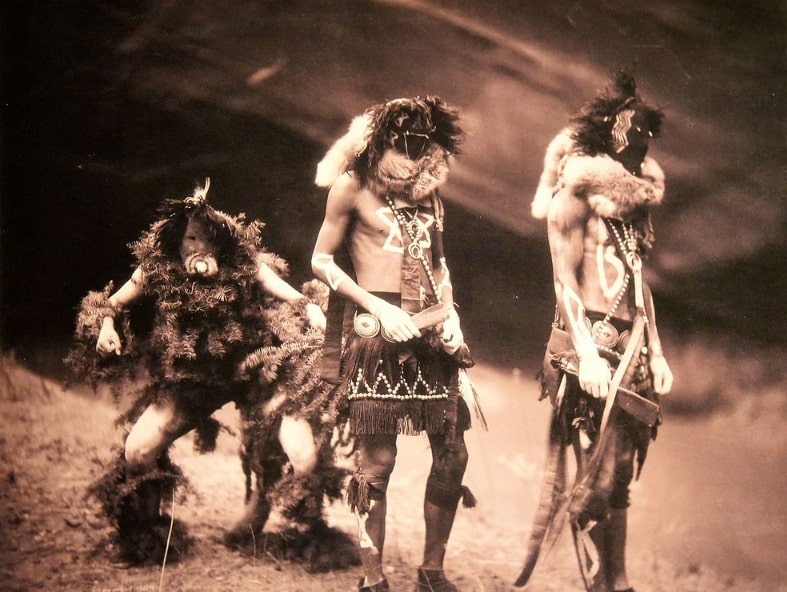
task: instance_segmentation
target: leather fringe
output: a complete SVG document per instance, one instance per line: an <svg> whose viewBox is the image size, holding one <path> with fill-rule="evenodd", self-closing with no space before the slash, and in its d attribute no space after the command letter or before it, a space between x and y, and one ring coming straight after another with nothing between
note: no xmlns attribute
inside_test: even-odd
<svg viewBox="0 0 787 592"><path fill-rule="evenodd" d="M444 432L446 427L445 412L449 402L445 399L425 400L369 400L354 400L350 407L350 423L352 432L356 434L377 434L382 433L393 434L414 435L425 431L431 434Z"/></svg>
<svg viewBox="0 0 787 592"><path fill-rule="evenodd" d="M361 515L368 513L371 506L369 492L369 485L363 474L359 472L350 480L347 490L347 502L352 512Z"/></svg>

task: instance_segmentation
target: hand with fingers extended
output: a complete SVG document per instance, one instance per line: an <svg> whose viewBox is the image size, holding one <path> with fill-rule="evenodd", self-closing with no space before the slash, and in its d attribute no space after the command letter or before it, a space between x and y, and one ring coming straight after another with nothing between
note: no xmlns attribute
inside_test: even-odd
<svg viewBox="0 0 787 592"><path fill-rule="evenodd" d="M420 337L421 333L411 319L409 314L400 308L381 300L374 307L371 313L380 321L381 327L381 332L385 339L392 342L400 343L408 341L416 337Z"/></svg>

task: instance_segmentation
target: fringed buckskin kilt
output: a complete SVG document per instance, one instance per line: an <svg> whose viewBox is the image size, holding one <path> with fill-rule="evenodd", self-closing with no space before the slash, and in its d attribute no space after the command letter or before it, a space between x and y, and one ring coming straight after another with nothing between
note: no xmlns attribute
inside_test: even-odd
<svg viewBox="0 0 787 592"><path fill-rule="evenodd" d="M456 360L442 350L439 337L434 330L425 329L420 338L401 344L387 342L379 335L372 337L362 337L350 331L343 356L343 380L340 388L349 408L350 431L354 434L404 434L413 435L425 432L432 434L450 434L470 428L470 415L466 404L460 395L458 376L459 366Z"/></svg>

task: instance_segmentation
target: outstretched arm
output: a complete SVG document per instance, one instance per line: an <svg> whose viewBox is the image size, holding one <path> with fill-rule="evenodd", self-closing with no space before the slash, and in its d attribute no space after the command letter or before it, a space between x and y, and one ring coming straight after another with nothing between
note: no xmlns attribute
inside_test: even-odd
<svg viewBox="0 0 787 592"><path fill-rule="evenodd" d="M420 335L420 332L411 321L409 315L400 308L392 305L364 289L336 264L334 255L343 243L350 225L360 187L356 179L348 173L338 178L331 188L327 199L325 216L315 244L311 263L314 275L336 292L374 315L380 322L388 337L397 342L403 342Z"/></svg>
<svg viewBox="0 0 787 592"><path fill-rule="evenodd" d="M299 300L304 299L304 295L292 286L277 274L259 256L259 265L256 278L260 283L264 290L279 300L290 302L295 302ZM326 325L325 316L319 306L310 302L306 304L306 313L311 326L324 331Z"/></svg>
<svg viewBox="0 0 787 592"><path fill-rule="evenodd" d="M599 356L588 326L585 306L582 300L580 287L586 226L590 211L586 202L579 199L567 191L561 191L554 197L550 206L548 218L548 235L553 267L553 275L557 306L579 357L579 380L581 388L594 397L607 397L611 371L607 362Z"/></svg>
<svg viewBox="0 0 787 592"><path fill-rule="evenodd" d="M138 299L142 292L142 287L143 275L141 269L137 268L133 273L130 279L125 282L117 291L110 296L108 300L111 307L116 310L126 307ZM121 341L114 325L114 317L107 316L103 319L97 342L96 349L101 356L106 357L112 354L121 355Z"/></svg>

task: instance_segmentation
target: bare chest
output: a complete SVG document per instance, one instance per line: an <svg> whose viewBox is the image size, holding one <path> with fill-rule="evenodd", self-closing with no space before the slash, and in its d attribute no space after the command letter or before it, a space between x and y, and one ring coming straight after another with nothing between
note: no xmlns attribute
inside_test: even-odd
<svg viewBox="0 0 787 592"><path fill-rule="evenodd" d="M395 203L393 208L384 200L366 191L356 208L356 214L351 235L355 252L359 250L376 257L390 256L401 257L408 245L415 242L424 252L432 247L432 235L435 225L435 217L432 207L421 204L417 206L403 207L403 204Z"/></svg>
<svg viewBox="0 0 787 592"><path fill-rule="evenodd" d="M584 242L584 253L582 269L582 282L586 297L591 293L599 302L614 302L626 289L630 280L628 267L621 253L626 247L625 242L622 246L617 237L612 234L603 221L597 217L592 217L587 223Z"/></svg>

